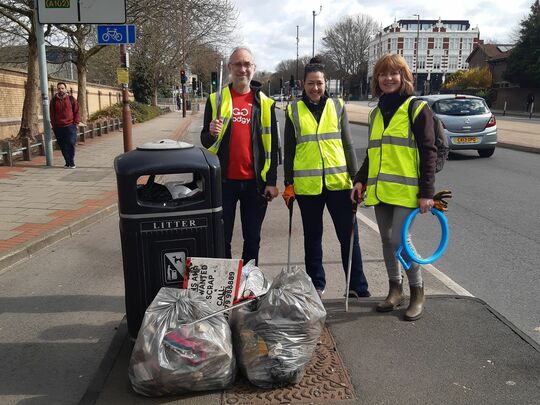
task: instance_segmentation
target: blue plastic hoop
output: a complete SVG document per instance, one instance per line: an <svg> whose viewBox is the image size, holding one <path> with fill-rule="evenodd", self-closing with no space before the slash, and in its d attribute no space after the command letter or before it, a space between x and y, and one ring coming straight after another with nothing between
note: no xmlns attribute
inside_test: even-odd
<svg viewBox="0 0 540 405"><path fill-rule="evenodd" d="M449 231L448 222L444 214L440 211L434 208L431 208L430 212L437 217L441 226L441 230L442 232L440 244L435 252L432 256L425 258L417 257L415 253L411 248L407 242L407 236L409 232L409 228L414 217L420 212L420 208L417 208L409 214L404 223L401 234L401 245L396 252L396 257L402 264L406 271L409 269L413 262L421 264L430 264L438 260L445 250L448 244ZM402 254L403 250L411 261L406 261Z"/></svg>

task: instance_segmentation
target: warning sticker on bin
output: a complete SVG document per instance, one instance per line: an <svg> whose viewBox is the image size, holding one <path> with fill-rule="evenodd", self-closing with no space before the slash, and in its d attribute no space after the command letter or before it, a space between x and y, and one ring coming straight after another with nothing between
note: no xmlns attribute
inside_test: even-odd
<svg viewBox="0 0 540 405"><path fill-rule="evenodd" d="M183 275L185 271L186 256L185 252L170 252L164 253L164 257L163 264L164 262L165 280L165 284L177 284L183 281Z"/></svg>
<svg viewBox="0 0 540 405"><path fill-rule="evenodd" d="M235 299L238 293L240 278L243 263L241 259L224 259L193 257L186 258L186 273L184 276L184 288L196 291L206 299L210 306L217 310L232 306Z"/></svg>

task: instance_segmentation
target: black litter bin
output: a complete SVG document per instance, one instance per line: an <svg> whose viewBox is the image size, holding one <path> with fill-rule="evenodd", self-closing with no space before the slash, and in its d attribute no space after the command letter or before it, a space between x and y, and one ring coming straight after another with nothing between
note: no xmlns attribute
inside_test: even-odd
<svg viewBox="0 0 540 405"><path fill-rule="evenodd" d="M185 258L189 256L224 258L224 243L222 213L220 168L218 157L204 149L182 142L163 140L144 145L117 157L114 162L117 179L121 239L125 286L126 312L129 332L132 337L136 337L146 309L162 286L182 288Z"/></svg>

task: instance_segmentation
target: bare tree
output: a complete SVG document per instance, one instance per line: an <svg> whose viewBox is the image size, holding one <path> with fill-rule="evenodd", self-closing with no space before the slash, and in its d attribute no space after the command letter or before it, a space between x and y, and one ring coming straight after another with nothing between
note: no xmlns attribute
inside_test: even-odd
<svg viewBox="0 0 540 405"><path fill-rule="evenodd" d="M30 0L23 0L19 1L11 0L3 0L0 4L0 31L3 35L9 35L14 41L14 43L22 43L26 42L28 46L28 61L27 65L28 73L25 88L25 96L21 120L21 125L16 138L31 137L39 132L39 109L38 84L39 77L38 72L38 52L34 21L34 1ZM45 35L50 34L50 27L48 27Z"/></svg>
<svg viewBox="0 0 540 405"><path fill-rule="evenodd" d="M198 52L208 53L209 49L223 47L236 25L238 14L231 0L163 0L145 13L138 13L139 29L138 40L134 48L133 57L135 63L150 70L150 74L153 78L154 92L154 102L156 102L158 88L164 84L173 84L174 78L179 76L180 69L191 67L199 59Z"/></svg>
<svg viewBox="0 0 540 405"><path fill-rule="evenodd" d="M80 108L80 112L81 122L86 122L88 117L87 99L86 95L88 64L89 60L101 50L105 45L96 45L96 30L94 25L87 24L71 25L55 25L69 37L77 53L69 53L76 56L71 61L76 65L77 71L78 91L77 98Z"/></svg>
<svg viewBox="0 0 540 405"><path fill-rule="evenodd" d="M362 14L355 16L349 16L327 28L325 31L325 35L322 40L325 48L324 55L335 64L337 71L341 76L341 79L346 79L350 81L353 86L355 82L361 81L367 70L367 62L368 60L367 51L371 37L378 29L378 23L371 17L367 15Z"/></svg>

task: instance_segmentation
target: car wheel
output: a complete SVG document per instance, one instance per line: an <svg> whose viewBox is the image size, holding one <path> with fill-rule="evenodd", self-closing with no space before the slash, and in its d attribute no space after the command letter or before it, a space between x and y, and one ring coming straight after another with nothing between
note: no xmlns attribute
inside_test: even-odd
<svg viewBox="0 0 540 405"><path fill-rule="evenodd" d="M495 148L491 148L493 149L482 149L477 151L480 157L481 157L485 158L490 157L494 154Z"/></svg>

